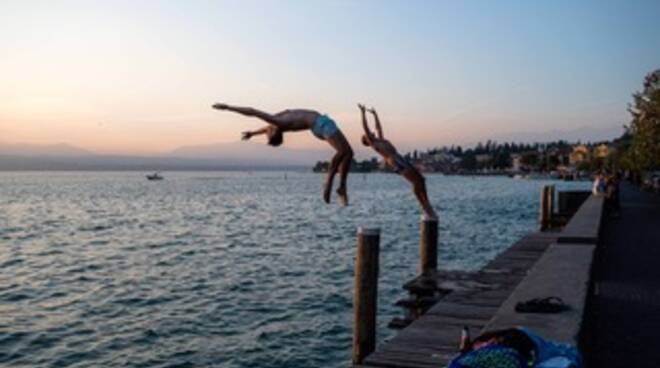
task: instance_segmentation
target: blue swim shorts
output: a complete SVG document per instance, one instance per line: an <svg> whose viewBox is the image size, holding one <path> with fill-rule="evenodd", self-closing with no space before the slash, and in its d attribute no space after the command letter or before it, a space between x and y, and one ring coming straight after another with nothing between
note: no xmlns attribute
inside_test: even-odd
<svg viewBox="0 0 660 368"><path fill-rule="evenodd" d="M319 139L324 140L336 134L339 130L335 122L330 118L326 115L319 115L311 129L312 133Z"/></svg>

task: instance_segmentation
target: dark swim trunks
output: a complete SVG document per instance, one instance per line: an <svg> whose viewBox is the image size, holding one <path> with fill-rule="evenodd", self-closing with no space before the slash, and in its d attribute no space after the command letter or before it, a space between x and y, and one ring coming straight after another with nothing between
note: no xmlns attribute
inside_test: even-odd
<svg viewBox="0 0 660 368"><path fill-rule="evenodd" d="M412 167L412 165L401 156L402 155L397 154L394 159L394 163L395 164L391 165L393 170L395 173L400 174L407 169Z"/></svg>

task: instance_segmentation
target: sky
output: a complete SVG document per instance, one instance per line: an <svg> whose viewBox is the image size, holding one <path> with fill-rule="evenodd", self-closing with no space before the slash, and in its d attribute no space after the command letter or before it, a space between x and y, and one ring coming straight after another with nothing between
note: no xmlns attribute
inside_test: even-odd
<svg viewBox="0 0 660 368"><path fill-rule="evenodd" d="M226 102L275 112L288 108L311 108L334 117L351 142L359 142L360 128L357 101L379 109L387 138L403 148L474 142L509 133L616 127L628 122L627 106L646 73L660 66L659 1L420 1L247 1L59 1L1 0L0 5L0 143L67 143L99 153L132 154L158 154L182 146L237 141L241 131L260 127L260 121L210 109L213 102ZM295 148L320 148L326 145L309 134L299 133L285 136L285 145Z"/></svg>

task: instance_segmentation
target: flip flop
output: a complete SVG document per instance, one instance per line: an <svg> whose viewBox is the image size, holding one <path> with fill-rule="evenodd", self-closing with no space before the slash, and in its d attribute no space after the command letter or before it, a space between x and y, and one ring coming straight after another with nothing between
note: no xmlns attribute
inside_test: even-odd
<svg viewBox="0 0 660 368"><path fill-rule="evenodd" d="M550 296L552 297L530 299L530 300L522 302L518 302L515 307L516 312L521 313L544 313L549 314L558 313L571 309L561 298L554 296Z"/></svg>

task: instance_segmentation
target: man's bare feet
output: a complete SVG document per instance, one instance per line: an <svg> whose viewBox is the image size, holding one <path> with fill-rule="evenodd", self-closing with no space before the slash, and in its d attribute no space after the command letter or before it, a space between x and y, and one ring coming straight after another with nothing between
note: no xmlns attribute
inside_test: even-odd
<svg viewBox="0 0 660 368"><path fill-rule="evenodd" d="M324 187L323 195L323 199L326 204L330 204L330 200L332 185L331 183L326 183Z"/></svg>
<svg viewBox="0 0 660 368"><path fill-rule="evenodd" d="M423 218L426 220L438 220L438 218L436 213L432 208L428 208L423 210Z"/></svg>
<svg viewBox="0 0 660 368"><path fill-rule="evenodd" d="M341 205L344 206L348 206L348 197L347 192L345 187L341 187L336 190L339 197Z"/></svg>

